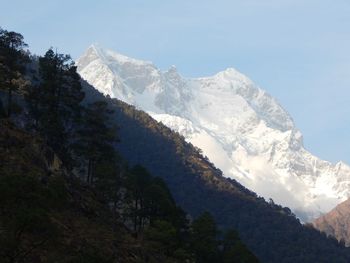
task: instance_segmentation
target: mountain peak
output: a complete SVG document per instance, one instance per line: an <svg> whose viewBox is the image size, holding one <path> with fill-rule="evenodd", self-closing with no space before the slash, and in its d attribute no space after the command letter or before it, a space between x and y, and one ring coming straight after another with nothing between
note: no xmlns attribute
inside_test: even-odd
<svg viewBox="0 0 350 263"><path fill-rule="evenodd" d="M243 75L243 74L239 72L239 71L232 67L229 67L217 73L216 75L223 75L228 77L230 76Z"/></svg>
<svg viewBox="0 0 350 263"><path fill-rule="evenodd" d="M172 73L177 72L177 69L175 65L171 65L169 69L168 68L167 72Z"/></svg>
<svg viewBox="0 0 350 263"><path fill-rule="evenodd" d="M164 76L168 76L166 77L173 79L177 79L181 81L182 78L177 69L175 65L172 65L168 70L164 72Z"/></svg>
<svg viewBox="0 0 350 263"><path fill-rule="evenodd" d="M85 66L78 65L78 72L90 83L104 93L134 105L147 112L152 112L152 116L157 119L156 114L166 114L170 116L165 124L185 136L186 140L202 149L205 155L224 171L225 176L234 178L266 198L271 198L285 206L289 206L301 216L318 216L319 212L326 212L330 206L349 197L348 190L350 186L350 167L341 163L336 167L330 163L319 159L304 149L302 142L302 136L295 126L291 117L276 100L242 73L231 67L211 76L199 78L183 78L177 71L175 66L171 66L167 71L163 72L149 62L133 59L112 51L93 46L92 53L98 58ZM193 124L193 129L187 129L186 120ZM186 122L177 122L173 117L181 117ZM91 60L88 56L83 56L80 61ZM298 196L294 196L296 189L303 189L298 192Z"/></svg>
<svg viewBox="0 0 350 263"><path fill-rule="evenodd" d="M91 50L89 49L94 50L96 51L96 50L101 48L100 44L96 42L97 43L92 43L88 48L87 50Z"/></svg>
<svg viewBox="0 0 350 263"><path fill-rule="evenodd" d="M97 43L93 43L95 44L91 44L82 57L77 60L79 61L83 58L98 58L107 64L111 63L115 63L123 65L124 64L132 64L140 66L143 65L152 65L152 62L150 61L141 60L133 58L112 50L104 48L99 44Z"/></svg>
<svg viewBox="0 0 350 263"><path fill-rule="evenodd" d="M236 68L229 67L222 71L221 71L214 75L214 77L221 79L231 81L229 80L238 81L243 83L247 86L249 86L253 84L253 82L246 76L242 73L235 69Z"/></svg>
<svg viewBox="0 0 350 263"><path fill-rule="evenodd" d="M223 72L225 72L227 74L238 74L236 73L242 74L236 70L236 69L232 67L230 67L226 68Z"/></svg>
<svg viewBox="0 0 350 263"><path fill-rule="evenodd" d="M86 56L86 54L92 54L99 57L103 51L103 49L99 43L94 43L90 45L85 52L83 56Z"/></svg>

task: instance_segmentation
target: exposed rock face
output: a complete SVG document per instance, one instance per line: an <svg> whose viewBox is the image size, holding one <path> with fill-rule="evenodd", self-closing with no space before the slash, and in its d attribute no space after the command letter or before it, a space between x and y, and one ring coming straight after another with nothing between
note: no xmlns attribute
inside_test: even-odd
<svg viewBox="0 0 350 263"><path fill-rule="evenodd" d="M317 219L313 223L314 226L321 231L326 233L326 234L334 237L340 241L341 240L345 241L346 246L350 246L350 198L334 208L333 210Z"/></svg>

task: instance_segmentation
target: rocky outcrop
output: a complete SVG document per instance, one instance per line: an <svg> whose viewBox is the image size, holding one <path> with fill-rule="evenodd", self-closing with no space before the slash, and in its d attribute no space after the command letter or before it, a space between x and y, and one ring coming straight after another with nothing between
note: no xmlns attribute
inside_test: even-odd
<svg viewBox="0 0 350 263"><path fill-rule="evenodd" d="M313 223L314 227L330 236L334 237L338 240L344 242L346 246L350 246L350 199L349 199L336 206L333 210L317 219Z"/></svg>

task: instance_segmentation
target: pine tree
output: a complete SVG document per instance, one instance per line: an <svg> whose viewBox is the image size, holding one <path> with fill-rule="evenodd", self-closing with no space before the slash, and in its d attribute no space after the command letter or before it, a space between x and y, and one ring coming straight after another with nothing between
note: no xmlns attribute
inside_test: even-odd
<svg viewBox="0 0 350 263"><path fill-rule="evenodd" d="M49 143L54 149L60 153L62 152L62 148L65 144L67 134L65 133L64 120L65 116L61 114L62 91L63 85L63 71L67 69L67 65L66 63L69 59L69 57L58 55L51 49L49 49L44 56L39 59L39 71L40 79L39 92L40 96L39 103L39 107L40 115L39 113L40 126L42 133L45 134Z"/></svg>
<svg viewBox="0 0 350 263"><path fill-rule="evenodd" d="M55 53L52 48L47 51L43 57L39 58L39 70L38 83L31 86L27 99L30 105L31 112L36 119L37 127L40 132L46 139L48 143L60 156L63 161L68 164L70 163L70 154L68 147L71 142L69 138L81 115L81 102L84 97L81 86L80 79L73 62L68 55Z"/></svg>
<svg viewBox="0 0 350 263"><path fill-rule="evenodd" d="M151 176L147 170L143 166L137 165L131 169L128 176L126 184L127 190L127 201L129 205L128 212L128 216L132 218L133 224L134 232L137 233L141 232L146 222L147 215L146 211L145 200L147 188L149 187L151 180Z"/></svg>
<svg viewBox="0 0 350 263"><path fill-rule="evenodd" d="M219 262L220 257L219 256L218 244L217 237L218 231L214 220L210 213L206 212L193 221L192 226L192 248L195 254L196 262L200 263L204 263Z"/></svg>
<svg viewBox="0 0 350 263"><path fill-rule="evenodd" d="M258 259L253 255L241 241L238 234L235 230L231 229L227 230L224 236L223 243L223 249L222 253L223 263L257 263Z"/></svg>
<svg viewBox="0 0 350 263"><path fill-rule="evenodd" d="M77 133L78 137L74 146L75 154L81 158L84 164L83 171L86 171L86 180L90 185L94 184L98 165L102 165L108 163L113 166L113 161L118 158L115 154L114 145L118 140L116 127L110 125L108 121L112 112L108 108L107 102L98 101L91 104L84 110L81 127L79 128Z"/></svg>
<svg viewBox="0 0 350 263"><path fill-rule="evenodd" d="M12 102L13 92L18 92L23 91L28 84L28 81L24 78L23 73L25 72L25 68L26 64L29 60L28 56L24 49L27 45L24 41L22 35L18 33L11 31L4 30L0 28L0 89L6 91L7 91L7 116L10 117L12 112Z"/></svg>

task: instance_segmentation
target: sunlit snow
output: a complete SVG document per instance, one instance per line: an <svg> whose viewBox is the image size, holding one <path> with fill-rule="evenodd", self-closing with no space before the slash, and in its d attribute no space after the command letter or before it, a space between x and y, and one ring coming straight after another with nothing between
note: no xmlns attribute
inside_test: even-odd
<svg viewBox="0 0 350 263"><path fill-rule="evenodd" d="M246 77L231 67L213 76L193 79L182 78L174 66L164 73L151 63L129 58L112 51L103 49L92 45L77 62L79 74L91 84L103 93L119 99L148 112L152 117L181 134L194 145L202 149L203 153L219 168L223 171L225 176L233 178L266 199L272 198L277 203L291 208L302 220L307 221L329 210L348 197L348 191L350 184L350 167L343 163L333 164L319 159L304 149L301 134L295 126L292 119L276 100Z"/></svg>

